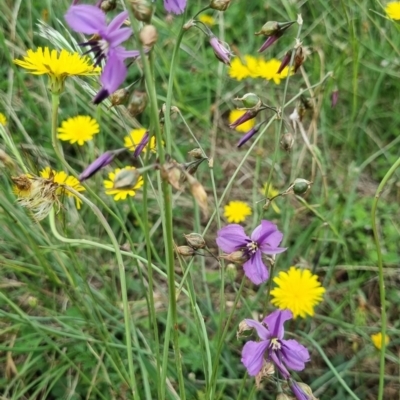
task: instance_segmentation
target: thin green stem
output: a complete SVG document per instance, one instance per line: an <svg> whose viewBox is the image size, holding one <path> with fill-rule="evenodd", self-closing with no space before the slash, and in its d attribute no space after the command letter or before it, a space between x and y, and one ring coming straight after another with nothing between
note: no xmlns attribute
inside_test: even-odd
<svg viewBox="0 0 400 400"><path fill-rule="evenodd" d="M379 385L378 396L378 400L382 400L384 393L385 365L386 335L387 322L386 307L386 294L384 278L383 263L382 255L376 219L376 215L379 199L384 188L388 181L400 165L400 158L398 158L385 175L378 187L373 201L371 213L371 218L374 240L376 248L378 269L379 289L380 293L381 313L381 333L382 337L380 353Z"/></svg>

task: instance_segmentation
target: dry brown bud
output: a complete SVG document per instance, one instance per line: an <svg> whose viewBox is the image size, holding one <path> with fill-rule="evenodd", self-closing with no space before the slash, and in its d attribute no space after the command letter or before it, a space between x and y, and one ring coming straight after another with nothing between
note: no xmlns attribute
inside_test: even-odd
<svg viewBox="0 0 400 400"><path fill-rule="evenodd" d="M189 153L187 154L196 159L202 159L204 154L203 152L200 148L196 148L192 150L188 152Z"/></svg>
<svg viewBox="0 0 400 400"><path fill-rule="evenodd" d="M179 254L183 256L192 256L195 254L195 250L191 247L189 246L179 246L175 248L178 253Z"/></svg>
<svg viewBox="0 0 400 400"><path fill-rule="evenodd" d="M195 233L191 233L189 234L184 236L189 246L194 247L192 248L200 249L204 248L206 244L204 239L201 234Z"/></svg>
<svg viewBox="0 0 400 400"><path fill-rule="evenodd" d="M231 0L211 0L210 4L210 8L220 11L225 11L229 6L231 2Z"/></svg>
<svg viewBox="0 0 400 400"><path fill-rule="evenodd" d="M163 179L173 186L176 190L183 190L180 186L180 182L182 177L182 173L178 163L176 161L172 160L171 160L162 165L160 169L162 179Z"/></svg>
<svg viewBox="0 0 400 400"><path fill-rule="evenodd" d="M139 33L139 36L140 40L144 47L149 48L153 47L153 46L156 42L158 38L158 34L156 28L152 25L147 25L143 27Z"/></svg>
<svg viewBox="0 0 400 400"><path fill-rule="evenodd" d="M242 264L248 260L248 258L244 253L243 251L239 250L228 254L219 256L219 258L221 258L234 263L241 264Z"/></svg>
<svg viewBox="0 0 400 400"><path fill-rule="evenodd" d="M103 0L100 5L101 10L105 12L106 13L115 9L117 4L116 5L116 0Z"/></svg>
<svg viewBox="0 0 400 400"><path fill-rule="evenodd" d="M186 172L185 171L185 176L189 184L189 187L192 194L203 213L203 214L206 218L208 215L208 201L207 194L204 188L197 179L193 177L193 176Z"/></svg>
<svg viewBox="0 0 400 400"><path fill-rule="evenodd" d="M120 105L125 103L128 99L130 94L130 92L128 89L124 88L120 89L119 89L113 93L112 94L110 97L111 104L110 108L114 106Z"/></svg>
<svg viewBox="0 0 400 400"><path fill-rule="evenodd" d="M292 133L288 131L281 136L280 142L280 146L284 151L289 152L290 152L294 144L294 137Z"/></svg>
<svg viewBox="0 0 400 400"><path fill-rule="evenodd" d="M147 103L147 96L146 92L143 92L135 90L133 93L129 103L127 109L129 113L132 117L135 117L140 114L145 110Z"/></svg>
<svg viewBox="0 0 400 400"><path fill-rule="evenodd" d="M152 17L153 8L150 2L145 0L130 0L131 8L132 6L133 13L136 19L143 22L149 23Z"/></svg>

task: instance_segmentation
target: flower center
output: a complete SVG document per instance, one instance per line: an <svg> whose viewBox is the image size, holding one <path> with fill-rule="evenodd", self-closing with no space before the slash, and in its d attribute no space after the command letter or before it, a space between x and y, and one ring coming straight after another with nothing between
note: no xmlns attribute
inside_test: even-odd
<svg viewBox="0 0 400 400"><path fill-rule="evenodd" d="M257 242L251 241L246 245L247 249L249 255L251 255L255 254L258 250L258 244Z"/></svg>
<svg viewBox="0 0 400 400"><path fill-rule="evenodd" d="M109 50L110 46L108 41L103 39L101 39L98 41L98 45L100 49L102 54L106 57L107 57Z"/></svg>
<svg viewBox="0 0 400 400"><path fill-rule="evenodd" d="M281 345L278 338L273 338L272 340L271 338L270 348L271 346L272 350L279 350L281 349Z"/></svg>

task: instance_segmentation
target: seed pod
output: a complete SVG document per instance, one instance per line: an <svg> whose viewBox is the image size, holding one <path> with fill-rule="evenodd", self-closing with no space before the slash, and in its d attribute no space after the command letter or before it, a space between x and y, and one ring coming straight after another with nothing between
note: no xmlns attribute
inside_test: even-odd
<svg viewBox="0 0 400 400"><path fill-rule="evenodd" d="M156 28L152 25L147 25L143 27L139 33L139 36L140 40L144 47L149 48L153 47L153 46L156 42L158 38L158 34Z"/></svg>
<svg viewBox="0 0 400 400"><path fill-rule="evenodd" d="M115 9L117 4L116 5L116 0L103 0L100 5L100 9L106 13Z"/></svg>
<svg viewBox="0 0 400 400"><path fill-rule="evenodd" d="M129 90L125 88L121 88L114 92L109 98L111 102L111 104L110 108L115 106L123 104L128 100L130 93L130 91Z"/></svg>
<svg viewBox="0 0 400 400"><path fill-rule="evenodd" d="M145 0L131 0L130 2L135 18L139 21L149 23L152 17L153 9L152 4Z"/></svg>
<svg viewBox="0 0 400 400"><path fill-rule="evenodd" d="M140 114L145 110L147 103L147 96L146 92L143 92L135 90L132 95L130 102L127 108L129 114L133 117L135 117Z"/></svg>
<svg viewBox="0 0 400 400"><path fill-rule="evenodd" d="M204 239L201 234L195 233L191 233L189 234L184 236L189 246L196 249L200 249L204 248L206 244Z"/></svg>
<svg viewBox="0 0 400 400"><path fill-rule="evenodd" d="M203 152L200 148L196 148L192 150L188 152L189 153L187 154L196 159L202 159L203 157Z"/></svg>
<svg viewBox="0 0 400 400"><path fill-rule="evenodd" d="M242 102L245 109L252 109L257 110L261 107L262 103L261 99L256 94L252 93L247 93L241 98L236 98L235 100L243 101Z"/></svg>
<svg viewBox="0 0 400 400"><path fill-rule="evenodd" d="M202 211L204 216L207 217L208 215L208 201L207 194L204 188L198 180L188 173L186 171L185 174L187 181L188 181L190 190L197 203Z"/></svg>
<svg viewBox="0 0 400 400"><path fill-rule="evenodd" d="M210 8L220 11L225 11L229 6L231 2L231 0L211 0L210 4Z"/></svg>
<svg viewBox="0 0 400 400"><path fill-rule="evenodd" d="M310 188L311 186L311 182L301 178L297 178L294 182L292 186L293 187L293 191L295 194L300 196L305 194Z"/></svg>
<svg viewBox="0 0 400 400"><path fill-rule="evenodd" d="M191 247L189 246L177 246L176 249L177 253L181 255L186 257L187 256L192 256L195 254L195 250Z"/></svg>

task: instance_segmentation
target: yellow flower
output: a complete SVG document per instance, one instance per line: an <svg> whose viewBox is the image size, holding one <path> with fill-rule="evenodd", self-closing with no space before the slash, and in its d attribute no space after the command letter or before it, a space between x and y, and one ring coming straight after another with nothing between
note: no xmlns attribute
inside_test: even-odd
<svg viewBox="0 0 400 400"><path fill-rule="evenodd" d="M60 185L56 192L56 195L59 196L65 192L69 197L74 197L75 199L77 209L80 209L82 201L76 196L67 190L65 190L64 186L68 186L75 190L75 191L80 192L85 191L85 189L75 177L68 175L63 171L56 172L58 171L53 170L52 171L50 167L46 167L45 169L40 172L40 177L48 179L52 178L54 183Z"/></svg>
<svg viewBox="0 0 400 400"><path fill-rule="evenodd" d="M72 144L77 142L81 146L86 142L93 139L93 135L98 134L100 129L97 121L89 116L80 116L73 117L63 121L61 127L58 128L58 138L64 141L68 141Z"/></svg>
<svg viewBox="0 0 400 400"><path fill-rule="evenodd" d="M388 3L385 8L385 11L389 18L396 20L400 20L400 2L398 1L394 1Z"/></svg>
<svg viewBox="0 0 400 400"><path fill-rule="evenodd" d="M114 186L116 176L122 171L135 170L134 167L129 166L122 169L118 168L113 171L115 172L110 172L108 176L109 176L109 180L104 180L104 186L106 190L105 194L114 196L114 200L117 201L121 200L125 200L128 195L134 197L136 193L136 190L140 188L143 184L143 178L140 176L137 180L134 185L130 187L116 188Z"/></svg>
<svg viewBox="0 0 400 400"><path fill-rule="evenodd" d="M264 196L266 192L268 194L266 195L269 199L273 198L279 194L279 191L272 186L272 184L270 185L269 186L267 191L267 183L266 183L261 191ZM275 201L272 201L270 204L275 212L278 214L280 214L280 209L277 205Z"/></svg>
<svg viewBox="0 0 400 400"><path fill-rule="evenodd" d="M278 286L271 291L271 295L273 298L271 301L274 305L281 309L288 309L292 311L295 319L298 315L304 319L307 315L314 316L314 307L322 301L323 294L325 293L325 288L322 287L317 276L312 274L308 269L299 269L291 266L288 272L281 271L273 280Z"/></svg>
<svg viewBox="0 0 400 400"><path fill-rule="evenodd" d="M82 56L77 53L71 53L63 49L59 52L56 50L51 50L47 47L43 48L40 47L35 51L31 49L27 50L27 54L23 58L23 60L15 59L14 63L26 69L31 73L35 75L48 75L51 80L51 90L55 93L61 93L65 79L69 76L92 75L98 75L102 69L98 67L94 67L88 56Z"/></svg>
<svg viewBox="0 0 400 400"><path fill-rule="evenodd" d="M6 116L2 113L0 113L0 125L5 126L7 122L7 120Z"/></svg>
<svg viewBox="0 0 400 400"><path fill-rule="evenodd" d="M382 346L382 335L380 331L379 333L372 335L371 334L371 339L376 348L380 350ZM390 340L390 339L388 335L385 336L385 342L387 346Z"/></svg>
<svg viewBox="0 0 400 400"><path fill-rule="evenodd" d="M246 218L246 217L251 215L252 213L251 209L248 205L247 203L240 201L230 201L224 208L224 215L228 222L233 223L238 223L243 222Z"/></svg>
<svg viewBox="0 0 400 400"><path fill-rule="evenodd" d="M258 72L259 68L258 65L258 61L255 57L248 55L244 55L244 63L242 63L241 59L237 57L232 61L228 72L231 78L235 79L239 81L246 78L250 77L254 78L258 77Z"/></svg>
<svg viewBox="0 0 400 400"><path fill-rule="evenodd" d="M275 84L280 84L281 79L287 77L289 73L289 67L285 67L279 75L277 72L281 64L280 60L274 59L267 61L260 59L258 63L258 77L260 77L269 80L273 80Z"/></svg>
<svg viewBox="0 0 400 400"><path fill-rule="evenodd" d="M235 128L236 131L241 132L247 132L253 128L255 124L255 120L254 118L252 119L247 121L240 125ZM229 123L231 124L234 122L243 115L246 111L247 110L231 110L229 116Z"/></svg>
<svg viewBox="0 0 400 400"><path fill-rule="evenodd" d="M215 21L214 17L211 16L206 14L202 14L198 19L203 23L208 26L212 26L215 25Z"/></svg>
<svg viewBox="0 0 400 400"><path fill-rule="evenodd" d="M147 130L143 128L138 128L140 129L133 129L128 135L124 137L124 147L128 148L131 152L135 151L136 147L138 146ZM149 149L153 152L157 151L156 150L156 145L155 136L153 135L150 141L145 147L142 152L146 152L147 149Z"/></svg>

